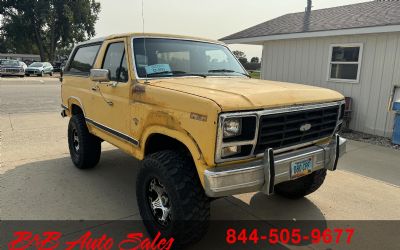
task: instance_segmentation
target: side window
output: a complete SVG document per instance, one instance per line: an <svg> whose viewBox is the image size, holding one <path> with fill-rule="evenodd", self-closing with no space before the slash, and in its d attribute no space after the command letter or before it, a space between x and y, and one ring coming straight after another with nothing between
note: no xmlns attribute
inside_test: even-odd
<svg viewBox="0 0 400 250"><path fill-rule="evenodd" d="M125 53L125 46L123 42L119 42L117 43L113 43L108 46L107 50L106 55L103 62L102 68L110 70L110 78L112 81L123 82L127 82L128 80L128 71Z"/></svg>
<svg viewBox="0 0 400 250"><path fill-rule="evenodd" d="M68 71L72 73L75 73L88 75L94 63L95 59L100 47L100 45L96 44L98 45L94 45L82 47L77 50L70 64Z"/></svg>

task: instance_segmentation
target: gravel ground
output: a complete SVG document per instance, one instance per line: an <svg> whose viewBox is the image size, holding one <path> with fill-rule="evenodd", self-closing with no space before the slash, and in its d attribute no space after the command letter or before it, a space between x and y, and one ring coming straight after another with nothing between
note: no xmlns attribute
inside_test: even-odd
<svg viewBox="0 0 400 250"><path fill-rule="evenodd" d="M396 145L392 143L390 138L387 138L368 134L354 131L347 132L346 130L346 132L342 132L341 135L345 138L352 140L359 141L376 145L392 148L398 150L400 150L400 145Z"/></svg>

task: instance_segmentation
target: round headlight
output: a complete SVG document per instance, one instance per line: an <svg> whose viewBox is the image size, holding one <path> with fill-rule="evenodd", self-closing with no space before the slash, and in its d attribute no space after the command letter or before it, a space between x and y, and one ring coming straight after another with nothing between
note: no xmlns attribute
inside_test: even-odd
<svg viewBox="0 0 400 250"><path fill-rule="evenodd" d="M242 121L241 118L228 118L224 120L223 127L223 136L224 138L228 138L237 136L241 134L242 125Z"/></svg>

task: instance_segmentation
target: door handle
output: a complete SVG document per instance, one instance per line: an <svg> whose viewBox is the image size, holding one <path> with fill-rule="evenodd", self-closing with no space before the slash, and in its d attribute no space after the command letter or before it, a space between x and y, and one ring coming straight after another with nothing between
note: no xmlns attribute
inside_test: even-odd
<svg viewBox="0 0 400 250"><path fill-rule="evenodd" d="M90 89L93 91L97 91L97 87L95 86Z"/></svg>

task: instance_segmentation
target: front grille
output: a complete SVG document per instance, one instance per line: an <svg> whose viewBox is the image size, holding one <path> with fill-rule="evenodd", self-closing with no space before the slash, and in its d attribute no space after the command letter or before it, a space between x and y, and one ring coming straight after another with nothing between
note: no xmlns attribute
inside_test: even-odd
<svg viewBox="0 0 400 250"><path fill-rule="evenodd" d="M334 133L337 123L339 111L339 106L333 106L322 108L275 114L261 116L260 121L258 139L255 151L256 154L263 153L266 149L271 148L275 150L313 141L327 137ZM310 127L306 125L310 123L311 127L306 131L301 131L300 127Z"/></svg>
<svg viewBox="0 0 400 250"><path fill-rule="evenodd" d="M19 73L20 71L20 69L8 68L6 68L5 71L7 73Z"/></svg>

